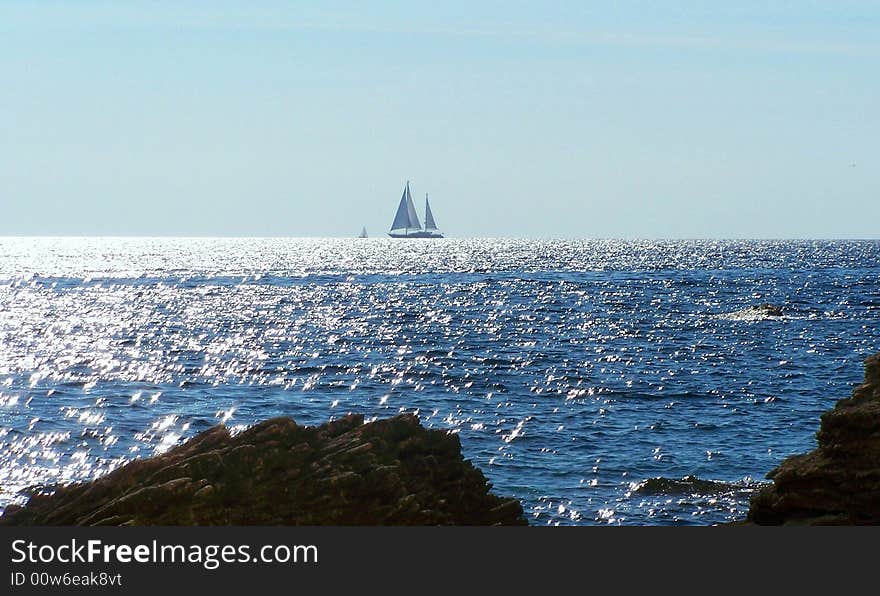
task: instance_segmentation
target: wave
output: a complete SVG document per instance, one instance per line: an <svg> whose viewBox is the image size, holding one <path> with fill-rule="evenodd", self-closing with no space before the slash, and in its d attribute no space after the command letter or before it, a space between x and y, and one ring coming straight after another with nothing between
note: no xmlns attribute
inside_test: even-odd
<svg viewBox="0 0 880 596"><path fill-rule="evenodd" d="M765 304L755 305L729 313L718 315L720 319L747 321L772 320L781 320L785 318L782 307L766 303Z"/></svg>

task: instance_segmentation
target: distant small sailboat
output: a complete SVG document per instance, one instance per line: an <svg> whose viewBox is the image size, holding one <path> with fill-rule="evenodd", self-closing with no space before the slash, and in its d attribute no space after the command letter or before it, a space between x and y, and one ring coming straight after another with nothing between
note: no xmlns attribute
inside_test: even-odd
<svg viewBox="0 0 880 596"><path fill-rule="evenodd" d="M359 236L357 237L362 238L368 238L367 232L365 226L364 226Z"/></svg>
<svg viewBox="0 0 880 596"><path fill-rule="evenodd" d="M409 181L407 182L388 236L394 238L444 238L442 234L437 227L428 200L428 196L426 192L425 225L423 229L416 213L409 186Z"/></svg>

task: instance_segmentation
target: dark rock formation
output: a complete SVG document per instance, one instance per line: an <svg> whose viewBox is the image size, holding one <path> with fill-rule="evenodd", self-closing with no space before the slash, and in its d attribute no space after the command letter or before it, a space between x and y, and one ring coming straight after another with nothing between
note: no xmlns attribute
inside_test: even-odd
<svg viewBox="0 0 880 596"><path fill-rule="evenodd" d="M493 495L483 473L462 457L458 435L423 428L415 416L405 415L363 424L363 417L353 415L316 427L299 426L291 418L277 418L260 423L233 437L222 425L208 430L163 455L133 461L103 477L87 483L58 488L53 495L34 495L25 507L10 506L0 520L0 525L471 525L526 525L519 501Z"/></svg>
<svg viewBox="0 0 880 596"><path fill-rule="evenodd" d="M751 501L748 520L758 524L843 524L847 525L868 524L880 524L880 353L865 360L865 382L853 392L852 397L840 400L834 408L822 415L820 429L817 435L818 448L807 454L789 457L767 475L774 482L756 494Z"/></svg>
<svg viewBox="0 0 880 596"><path fill-rule="evenodd" d="M702 479L692 475L688 475L680 479L661 477L648 478L634 486L631 492L638 495L729 495L745 494L752 491L753 487L752 483L746 482L736 483L713 480Z"/></svg>

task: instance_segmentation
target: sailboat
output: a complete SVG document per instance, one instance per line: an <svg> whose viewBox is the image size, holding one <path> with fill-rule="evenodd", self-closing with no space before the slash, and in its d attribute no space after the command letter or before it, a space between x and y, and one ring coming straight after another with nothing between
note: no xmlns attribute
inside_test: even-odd
<svg viewBox="0 0 880 596"><path fill-rule="evenodd" d="M368 238L367 232L365 226L364 226L359 236L357 237L362 238Z"/></svg>
<svg viewBox="0 0 880 596"><path fill-rule="evenodd" d="M425 200L425 225L423 229L416 213L410 190L409 181L407 181L396 213L388 235L393 238L444 238L438 229L431 211L427 193Z"/></svg>

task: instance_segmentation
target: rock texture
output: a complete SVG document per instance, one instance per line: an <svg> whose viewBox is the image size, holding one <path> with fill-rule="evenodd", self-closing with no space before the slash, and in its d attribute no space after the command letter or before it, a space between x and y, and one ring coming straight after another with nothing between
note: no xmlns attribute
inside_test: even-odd
<svg viewBox="0 0 880 596"><path fill-rule="evenodd" d="M865 360L865 382L853 392L852 397L840 400L834 408L822 415L820 429L817 435L818 447L808 454L789 457L767 475L774 482L760 491L751 500L748 520L758 524L784 524L837 525L880 524L880 353Z"/></svg>
<svg viewBox="0 0 880 596"><path fill-rule="evenodd" d="M415 416L405 415L363 424L363 417L353 415L315 427L298 426L291 418L276 418L260 423L233 437L222 425L208 430L163 455L133 461L107 475L88 483L61 487L52 495L35 495L25 507L9 507L0 519L0 525L506 525L526 525L519 501L493 495L483 473L462 457L457 435L423 428Z"/></svg>

